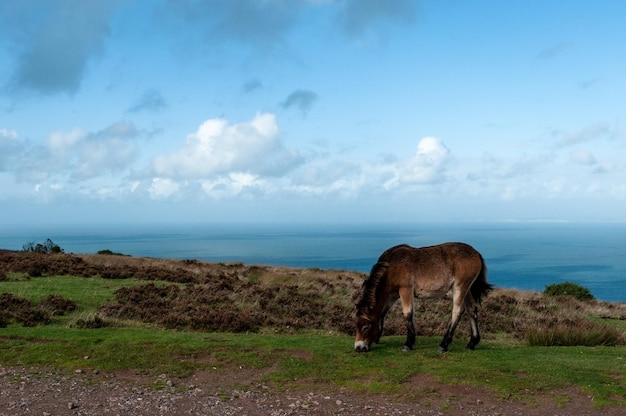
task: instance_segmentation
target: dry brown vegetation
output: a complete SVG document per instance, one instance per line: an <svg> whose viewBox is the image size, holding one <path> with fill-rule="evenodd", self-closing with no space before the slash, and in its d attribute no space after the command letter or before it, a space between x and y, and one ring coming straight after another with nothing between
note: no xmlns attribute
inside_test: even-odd
<svg viewBox="0 0 626 416"><path fill-rule="evenodd" d="M353 335L353 301L366 275L357 272L231 264L219 264L190 260L168 260L109 255L48 254L6 251L0 251L0 279L6 279L8 273L19 273L32 278L44 275L68 275L117 279L133 278L147 280L145 285L124 287L116 292L117 302L102 306L96 322L83 322L83 326L100 326L121 320L135 320L171 328L210 331L269 331L286 332L305 329L322 330ZM571 297L554 297L532 292L497 289L483 301L480 319L483 333L505 333L537 345L613 345L626 343L626 335L621 326L608 323L626 319L626 304L577 300ZM445 299L416 303L416 330L418 335L440 335L445 332L452 301ZM22 307L33 310L49 310L48 315L69 310L67 306L58 306L69 301L53 298L35 305L23 303ZM398 309L391 312L385 326L385 334L405 334L405 327ZM0 310L10 310L4 305L15 305L22 301L4 296ZM460 327L459 336L466 336L470 332ZM21 322L32 323L30 319L14 318ZM170 283L155 285L156 281Z"/></svg>

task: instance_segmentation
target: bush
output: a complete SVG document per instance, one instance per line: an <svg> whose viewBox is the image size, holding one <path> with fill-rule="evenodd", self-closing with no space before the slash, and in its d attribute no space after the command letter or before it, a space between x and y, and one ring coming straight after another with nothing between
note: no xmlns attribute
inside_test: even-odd
<svg viewBox="0 0 626 416"><path fill-rule="evenodd" d="M582 301L590 300L594 300L595 298L591 292L585 287L575 283L567 282L562 283L547 285L543 293L550 296L570 296Z"/></svg>
<svg viewBox="0 0 626 416"><path fill-rule="evenodd" d="M31 242L25 243L23 246L23 251L28 252L33 252L45 254L58 253L63 253L64 251L58 244L54 243L51 239L47 239L43 244L39 243Z"/></svg>
<svg viewBox="0 0 626 416"><path fill-rule="evenodd" d="M96 253L99 255L107 255L124 256L128 256L124 254L117 252L113 252L112 250L108 249L102 249L104 250L100 250Z"/></svg>
<svg viewBox="0 0 626 416"><path fill-rule="evenodd" d="M525 338L530 346L615 346L622 342L620 334L618 330L608 325L589 321L578 321L580 322L569 321L559 322L555 324L542 327L537 326L527 331Z"/></svg>
<svg viewBox="0 0 626 416"><path fill-rule="evenodd" d="M90 319L78 319L75 324L77 328L84 329L96 329L103 328L109 326L107 321L103 320L100 316L96 315Z"/></svg>

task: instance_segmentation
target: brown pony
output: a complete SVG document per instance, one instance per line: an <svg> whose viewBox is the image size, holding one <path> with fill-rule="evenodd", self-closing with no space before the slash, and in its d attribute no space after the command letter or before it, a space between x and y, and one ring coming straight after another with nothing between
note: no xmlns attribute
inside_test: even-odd
<svg viewBox="0 0 626 416"><path fill-rule="evenodd" d="M453 338L454 332L464 311L469 310L472 335L466 349L473 349L480 342L480 334L478 324L478 305L482 297L491 291L493 286L486 281L486 266L481 254L468 244L454 242L427 247L415 248L405 244L392 247L382 254L372 269L369 278L364 281L359 299L356 303L356 327L355 352L367 352L373 342L378 342L382 334L385 316L398 299L401 299L402 311L407 327L407 338L402 350L407 351L411 349L415 342L414 313L414 298L426 298L441 297L451 290L453 305L451 321L439 347L439 352L446 352Z"/></svg>

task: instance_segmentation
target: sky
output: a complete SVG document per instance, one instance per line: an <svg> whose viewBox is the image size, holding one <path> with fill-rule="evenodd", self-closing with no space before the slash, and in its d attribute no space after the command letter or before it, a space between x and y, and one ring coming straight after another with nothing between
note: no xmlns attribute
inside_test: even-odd
<svg viewBox="0 0 626 416"><path fill-rule="evenodd" d="M0 224L49 223L56 224L214 222L564 221L626 221L626 4L620 0L485 1L437 0L125 0L0 0Z"/></svg>

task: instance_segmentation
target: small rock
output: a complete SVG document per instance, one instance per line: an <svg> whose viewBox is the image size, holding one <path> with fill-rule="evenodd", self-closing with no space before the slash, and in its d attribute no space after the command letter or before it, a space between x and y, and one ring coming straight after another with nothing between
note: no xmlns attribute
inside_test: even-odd
<svg viewBox="0 0 626 416"><path fill-rule="evenodd" d="M78 408L78 404L74 401L72 401L68 403L68 409L74 409Z"/></svg>

